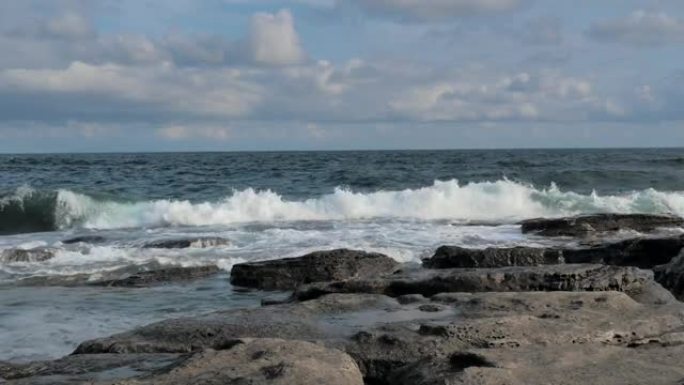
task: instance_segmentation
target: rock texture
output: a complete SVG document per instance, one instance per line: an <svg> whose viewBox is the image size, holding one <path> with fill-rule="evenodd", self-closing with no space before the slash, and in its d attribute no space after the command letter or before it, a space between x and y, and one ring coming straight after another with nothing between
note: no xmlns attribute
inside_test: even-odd
<svg viewBox="0 0 684 385"><path fill-rule="evenodd" d="M407 294L419 294L427 296L445 292L496 292L525 291L607 291L612 290L633 293L640 293L654 277L652 272L630 267L623 267L588 264L584 265L564 264L526 267L506 267L500 268L420 270L384 278L343 280L339 281L314 283L301 286L294 294L298 300L306 300L332 293L377 293L395 297Z"/></svg>
<svg viewBox="0 0 684 385"><path fill-rule="evenodd" d="M249 263L243 263L234 265L231 272L231 283L238 286L252 287L263 289L292 289L307 283L365 277L374 277L390 274L398 269L399 264L389 257L382 254L345 249L337 249L335 250L314 252L300 257Z"/></svg>
<svg viewBox="0 0 684 385"><path fill-rule="evenodd" d="M120 385L152 385L156 384L175 385L198 384L239 384L262 385L363 385L363 379L357 365L350 356L341 351L302 341L274 339L241 339L230 342L223 350L206 350L196 353L180 364L165 372L144 378L121 382Z"/></svg>
<svg viewBox="0 0 684 385"><path fill-rule="evenodd" d="M29 249L15 249L17 248L3 250L0 254L0 262L7 263L13 263L42 262L54 258L55 254L55 250L50 248L42 247Z"/></svg>
<svg viewBox="0 0 684 385"><path fill-rule="evenodd" d="M653 231L658 228L665 227L681 227L684 223L684 219L676 216L668 215L638 214L594 214L560 218L540 218L521 221L522 233L528 233L532 232L540 235L549 236L582 236L593 233L600 232L626 230L633 230L643 232Z"/></svg>
<svg viewBox="0 0 684 385"><path fill-rule="evenodd" d="M83 236L78 236L71 238L66 239L61 241L64 244L69 244L84 243L93 244L105 242L106 238L102 236L94 235L81 235Z"/></svg>
<svg viewBox="0 0 684 385"><path fill-rule="evenodd" d="M684 251L668 263L654 267L655 280L675 295L677 299L684 300Z"/></svg>
<svg viewBox="0 0 684 385"><path fill-rule="evenodd" d="M436 251L433 257L423 260L423 266L430 268L474 268L479 267L483 268L513 266L532 266L564 263L563 252L561 249L526 247L498 248L475 249L452 246L441 246Z"/></svg>
<svg viewBox="0 0 684 385"><path fill-rule="evenodd" d="M652 268L658 265L667 263L680 252L684 246L684 236L670 236L672 237L642 238L635 238L612 243L602 244L590 248L568 249L563 250L563 256L567 263L600 263L612 265L627 266L634 266L642 268Z"/></svg>
<svg viewBox="0 0 684 385"><path fill-rule="evenodd" d="M192 247L195 248L203 248L229 245L230 241L226 239L218 237L197 237L195 238L169 239L158 240L146 244L142 247L149 248L179 249Z"/></svg>
<svg viewBox="0 0 684 385"><path fill-rule="evenodd" d="M147 264L149 265L131 266L95 275L83 274L64 276L50 276L46 277L40 276L29 277L18 281L18 284L26 286L97 286L120 287L145 287L170 283L195 280L212 276L217 274L221 271L217 266L211 265L207 266L175 267L161 266L157 264Z"/></svg>

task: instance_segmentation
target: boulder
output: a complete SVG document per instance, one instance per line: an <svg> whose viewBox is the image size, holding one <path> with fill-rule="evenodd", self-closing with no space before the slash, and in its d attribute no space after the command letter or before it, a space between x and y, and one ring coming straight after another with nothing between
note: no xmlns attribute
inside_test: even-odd
<svg viewBox="0 0 684 385"><path fill-rule="evenodd" d="M119 385L142 385L229 384L272 385L363 385L363 379L358 367L350 356L341 351L302 341L275 339L240 339L232 341L222 350L205 350L194 354L185 361L174 367L147 377L120 382Z"/></svg>
<svg viewBox="0 0 684 385"><path fill-rule="evenodd" d="M430 268L482 268L512 266L532 266L564 263L563 253L562 250L550 248L526 247L495 248L477 249L465 248L456 246L440 246L432 257L423 260L423 266Z"/></svg>
<svg viewBox="0 0 684 385"><path fill-rule="evenodd" d="M653 279L653 272L630 267L624 267L588 264L562 264L524 267L480 268L466 269L416 270L382 278L352 279L329 282L319 282L301 286L294 292L294 297L299 300L306 300L332 293L369 293L382 294L394 297L410 294L420 294L426 296L447 292L504 292L527 291L607 291L612 290L640 294Z"/></svg>
<svg viewBox="0 0 684 385"><path fill-rule="evenodd" d="M684 300L684 251L668 263L653 268L655 280L675 295L676 298L680 300Z"/></svg>
<svg viewBox="0 0 684 385"><path fill-rule="evenodd" d="M300 285L315 282L339 280L351 278L369 278L390 274L397 270L399 265L396 261L383 254L345 249L338 249L326 251L318 251L300 257L266 261L242 263L234 265L231 272L231 281L233 285L271 290L276 289L286 290L295 288Z"/></svg>
<svg viewBox="0 0 684 385"><path fill-rule="evenodd" d="M205 248L229 245L230 241L226 239L218 237L198 237L194 238L165 239L153 241L142 246L146 248L180 249L185 248Z"/></svg>
<svg viewBox="0 0 684 385"><path fill-rule="evenodd" d="M684 223L684 219L680 217L671 215L637 214L610 214L605 214L581 215L580 216L557 218L538 218L522 221L521 225L523 233L533 233L546 236L582 236L597 232L601 232L625 230L631 230L643 232L653 231L658 228L665 227L681 227Z"/></svg>
<svg viewBox="0 0 684 385"><path fill-rule="evenodd" d="M0 254L0 262L11 263L42 262L54 258L55 254L55 249L44 247L37 247L39 248L25 249L18 249L16 248L3 250Z"/></svg>

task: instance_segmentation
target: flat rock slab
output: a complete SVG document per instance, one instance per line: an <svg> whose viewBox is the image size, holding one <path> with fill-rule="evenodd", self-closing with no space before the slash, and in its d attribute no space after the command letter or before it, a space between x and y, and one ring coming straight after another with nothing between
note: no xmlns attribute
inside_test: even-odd
<svg viewBox="0 0 684 385"><path fill-rule="evenodd" d="M684 223L684 219L680 217L671 215L633 214L595 214L570 217L558 218L539 218L522 221L521 226L523 233L533 233L546 236L583 236L591 233L624 230L631 230L643 232L653 231L658 228L665 227L681 227Z"/></svg>
<svg viewBox="0 0 684 385"><path fill-rule="evenodd" d="M634 266L642 268L652 268L655 266L667 263L678 254L684 246L684 236L671 236L669 237L646 237L629 239L617 242L603 244L588 248L568 249L562 250L563 257L567 263L600 263L612 265L627 266Z"/></svg>
<svg viewBox="0 0 684 385"><path fill-rule="evenodd" d="M5 263L18 263L41 262L54 258L56 250L51 248L43 247L37 247L39 248L25 249L18 249L16 248L3 250L0 254L0 262Z"/></svg>
<svg viewBox="0 0 684 385"><path fill-rule="evenodd" d="M186 353L206 348L216 349L237 338L272 338L310 340L339 339L356 332L361 328L398 317L402 319L421 316L425 319L437 319L453 314L449 312L440 314L419 312L416 306L403 307L394 299L379 295L354 295L331 295L307 302L265 306L251 309L238 309L211 313L201 316L181 318L162 321L109 337L85 341L78 346L73 354L112 353Z"/></svg>
<svg viewBox="0 0 684 385"><path fill-rule="evenodd" d="M150 242L143 245L144 248L180 249L187 248L205 248L221 246L230 245L230 241L227 239L219 237L196 237L192 238L187 238L165 239Z"/></svg>
<svg viewBox="0 0 684 385"><path fill-rule="evenodd" d="M93 244L102 243L106 241L106 237L95 235L82 235L74 237L60 241L64 244L69 244L84 243Z"/></svg>
<svg viewBox="0 0 684 385"><path fill-rule="evenodd" d="M600 244L589 247L521 247L490 248L480 249L455 246L442 246L438 248L433 256L423 260L423 266L430 268L459 268L521 266L532 266L567 263L577 264L582 263L615 265L620 266L633 266L641 268L648 268L667 263L678 254L684 247L684 235L661 237L641 237Z"/></svg>
<svg viewBox="0 0 684 385"><path fill-rule="evenodd" d="M23 286L63 286L67 287L80 286L132 287L146 287L171 283L188 281L210 277L219 273L220 269L216 265L185 267L164 267L157 264L133 266L102 273L96 275L82 274L67 276L38 276L21 279L17 283Z"/></svg>
<svg viewBox="0 0 684 385"><path fill-rule="evenodd" d="M398 262L383 254L345 249L338 249L326 251L318 251L300 257L258 262L243 263L234 265L231 272L231 281L233 285L271 290L276 289L286 290L295 288L301 285L313 282L329 281L353 278L374 277L390 274L397 270L399 266Z"/></svg>
<svg viewBox="0 0 684 385"><path fill-rule="evenodd" d="M433 256L422 261L424 267L431 268L486 268L510 266L533 266L564 263L563 251L559 249L538 247L526 247L492 248L481 249L465 248L457 246L442 246L438 248Z"/></svg>
<svg viewBox="0 0 684 385"><path fill-rule="evenodd" d="M124 381L120 385L148 385L225 384L276 385L363 385L363 379L358 367L349 355L341 351L302 341L275 339L242 339L233 341L222 350L206 350L194 354L184 362L168 371L152 375L146 378Z"/></svg>
<svg viewBox="0 0 684 385"><path fill-rule="evenodd" d="M0 362L0 384L3 378L7 383L19 385L28 384L44 384L48 385L106 383L145 374L176 363L180 355L175 354L98 354L96 355L73 355L51 361L40 361L22 364L16 364Z"/></svg>
<svg viewBox="0 0 684 385"><path fill-rule="evenodd" d="M462 269L444 269L438 270L420 269L384 278L364 279L353 279L330 282L314 283L302 286L295 291L294 297L299 300L306 300L332 293L367 293L382 294L394 297L410 294L420 294L424 296L431 296L438 293L451 292L577 291L607 291L612 290L633 293L641 293L653 279L653 272L630 267L624 267L588 264L543 265L542 266Z"/></svg>

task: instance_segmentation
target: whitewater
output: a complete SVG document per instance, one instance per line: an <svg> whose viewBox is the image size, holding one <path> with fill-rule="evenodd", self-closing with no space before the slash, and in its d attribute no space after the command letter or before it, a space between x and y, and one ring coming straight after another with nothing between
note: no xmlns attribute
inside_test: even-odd
<svg viewBox="0 0 684 385"><path fill-rule="evenodd" d="M4 311L0 318L0 360L22 361L53 358L69 353L79 341L111 334L157 320L190 315L235 306L257 305L259 300L253 293L233 291L226 276L235 263L297 256L317 250L347 247L384 253L401 262L417 263L443 244L476 247L529 245L538 246L568 245L577 240L521 234L519 220L600 212L623 213L664 213L684 215L684 150L663 150L601 150L328 152L310 153L86 154L40 155L0 155L0 307ZM51 280L79 276L93 281L110 271L147 266L202 266L217 265L223 273L208 280L140 289L47 286ZM4 257L18 251L46 250L53 256L46 260L13 261ZM182 239L218 239L222 242L195 242L183 249L149 247L156 242ZM84 236L93 241L69 242L71 238ZM615 234L619 238L635 234Z"/></svg>
<svg viewBox="0 0 684 385"><path fill-rule="evenodd" d="M461 183L457 180L435 181L432 185L419 188L394 191L356 192L348 188L336 187L333 193L301 201L289 200L270 190L258 190L251 188L235 191L220 201L194 203L188 200L160 200L133 202L121 202L100 200L62 188L56 192L54 205L48 203L37 215L54 217L55 228L61 230L76 227L87 229L151 228L174 226L211 226L253 222L350 220L392 218L427 220L482 221L497 223L509 223L526 218L550 216L562 216L600 212L625 213L661 213L684 214L684 192L662 192L651 188L617 195L600 195L594 191L589 194L582 194L571 191L563 191L554 183L544 188L536 188L529 184L503 179L498 181ZM32 200L43 200L42 193L28 186L22 186L11 195L0 200L0 210L10 205L24 206L32 204Z"/></svg>

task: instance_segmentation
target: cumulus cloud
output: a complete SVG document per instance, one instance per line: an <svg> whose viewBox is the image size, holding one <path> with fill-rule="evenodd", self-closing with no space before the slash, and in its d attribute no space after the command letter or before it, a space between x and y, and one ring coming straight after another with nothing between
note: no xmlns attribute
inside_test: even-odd
<svg viewBox="0 0 684 385"><path fill-rule="evenodd" d="M353 3L365 11L377 16L392 17L412 21L442 21L469 15L506 12L514 10L521 6L523 0L349 0Z"/></svg>
<svg viewBox="0 0 684 385"><path fill-rule="evenodd" d="M258 13L252 17L250 25L249 38L250 50L253 56L254 61L261 64L274 65L281 65L294 64L302 61L305 56L302 48L300 44L299 37L294 26L294 20L289 10L282 10L274 14L266 13Z"/></svg>
<svg viewBox="0 0 684 385"><path fill-rule="evenodd" d="M421 85L407 90L390 101L390 107L397 116L424 121L453 121L560 120L585 120L588 114L600 111L606 112L604 100L594 94L591 83L587 80L564 76L554 73L541 73L537 74L523 73L511 75L480 77L476 74L461 73L450 79L443 79L428 85Z"/></svg>
<svg viewBox="0 0 684 385"><path fill-rule="evenodd" d="M669 15L661 12L654 12L639 10L624 18L603 21L593 24L587 32L588 36L600 42L607 42L622 43L637 46L645 46L660 45L670 43L684 43L684 20Z"/></svg>

